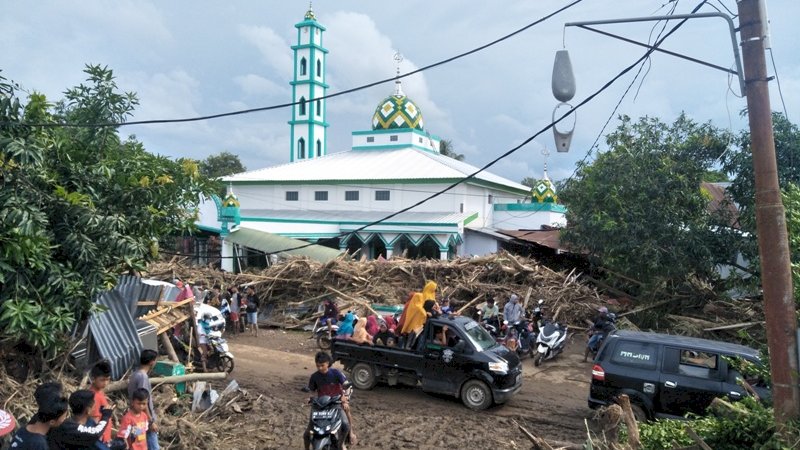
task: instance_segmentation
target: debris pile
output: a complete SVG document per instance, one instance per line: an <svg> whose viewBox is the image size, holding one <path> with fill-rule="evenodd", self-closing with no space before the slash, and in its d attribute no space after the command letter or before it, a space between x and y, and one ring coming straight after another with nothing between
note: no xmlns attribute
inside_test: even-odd
<svg viewBox="0 0 800 450"><path fill-rule="evenodd" d="M207 268L192 267L179 260L152 264L147 275L154 278L168 280L179 278L192 282L204 281L208 285L252 285L265 304L261 307L271 312L267 324L291 328L307 325L317 319L316 307L325 296L332 295L340 299L340 309L354 309L364 312L373 304L392 305L403 304L411 291L420 291L427 280L433 280L438 284L438 298L449 298L454 309L477 306L490 297L501 300L501 306L513 292L526 301L530 310L539 298L544 300L547 314L561 321L583 327L585 319L591 316L593 310L606 302L595 289L579 280L574 271L569 273L555 272L534 260L502 252L494 255L445 261L394 258L388 260L356 261L337 259L324 264L307 259L292 259L259 272L251 272L234 275ZM468 309L464 309L465 315L472 312Z"/></svg>

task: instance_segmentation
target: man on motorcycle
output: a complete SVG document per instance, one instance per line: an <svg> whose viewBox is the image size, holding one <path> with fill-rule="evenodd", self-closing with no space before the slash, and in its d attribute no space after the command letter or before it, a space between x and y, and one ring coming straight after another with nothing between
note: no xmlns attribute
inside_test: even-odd
<svg viewBox="0 0 800 450"><path fill-rule="evenodd" d="M349 431L349 444L356 445L357 441L356 436L353 430L353 423L350 410L349 401L344 392L345 375L340 371L330 367L333 361L331 356L326 352L319 351L315 357L315 363L318 370L311 375L308 385L309 390L315 393L317 397L322 396L332 396L341 395L341 407L345 414L347 420L343 420L342 426L346 433ZM310 443L311 423L310 421L303 436L304 446L306 450L310 450Z"/></svg>
<svg viewBox="0 0 800 450"><path fill-rule="evenodd" d="M332 325L336 324L338 320L339 315L339 311L335 297L329 296L323 303L324 307L324 311L323 316L320 320L321 325L327 325L328 331L328 338L331 339L332 337Z"/></svg>
<svg viewBox="0 0 800 450"><path fill-rule="evenodd" d="M599 347L606 335L615 329L614 323L609 317L609 313L607 307L603 306L598 309L598 315L589 331L590 336L586 347L583 361L586 363L589 353L596 353Z"/></svg>

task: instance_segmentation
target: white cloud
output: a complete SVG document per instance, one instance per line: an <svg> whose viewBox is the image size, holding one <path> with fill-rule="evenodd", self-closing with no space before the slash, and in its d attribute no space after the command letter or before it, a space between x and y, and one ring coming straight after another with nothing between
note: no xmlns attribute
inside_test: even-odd
<svg viewBox="0 0 800 450"><path fill-rule="evenodd" d="M285 98L289 96L289 89L264 77L254 74L248 74L246 75L238 76L233 79L238 84L245 94L250 95L254 95L268 97L281 97Z"/></svg>
<svg viewBox="0 0 800 450"><path fill-rule="evenodd" d="M243 25L239 25L238 30L240 36L258 49L269 68L279 74L282 79L291 79L293 71L293 65L292 56L289 50L289 44L275 32L272 28L261 26Z"/></svg>

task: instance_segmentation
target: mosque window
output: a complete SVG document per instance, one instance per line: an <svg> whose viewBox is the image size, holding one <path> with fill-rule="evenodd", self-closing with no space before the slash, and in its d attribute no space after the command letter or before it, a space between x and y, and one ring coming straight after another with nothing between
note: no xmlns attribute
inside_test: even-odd
<svg viewBox="0 0 800 450"><path fill-rule="evenodd" d="M390 135L390 141L394 142L398 141L398 135Z"/></svg>
<svg viewBox="0 0 800 450"><path fill-rule="evenodd" d="M355 190L357 191L345 191L345 201L358 201L359 199L359 191Z"/></svg>
<svg viewBox="0 0 800 450"><path fill-rule="evenodd" d="M316 102L316 115L319 116L321 115L321 110L322 108L321 103L321 99L317 99Z"/></svg>
<svg viewBox="0 0 800 450"><path fill-rule="evenodd" d="M419 143L423 143L423 139L422 137L418 137L418 141Z"/></svg>
<svg viewBox="0 0 800 450"><path fill-rule="evenodd" d="M316 64L316 76L320 77L322 73L321 64L321 60L319 59L317 59Z"/></svg>
<svg viewBox="0 0 800 450"><path fill-rule="evenodd" d="M389 201L390 199L390 191L388 190L377 190L379 191L375 191L375 200L378 201Z"/></svg>
<svg viewBox="0 0 800 450"><path fill-rule="evenodd" d="M300 61L300 75L306 75L307 71L307 61L305 57L302 57Z"/></svg>
<svg viewBox="0 0 800 450"><path fill-rule="evenodd" d="M285 193L285 197L286 201L298 201L299 199L299 192L297 191L286 191Z"/></svg>
<svg viewBox="0 0 800 450"><path fill-rule="evenodd" d="M315 191L315 201L327 201L328 199L328 191Z"/></svg>
<svg viewBox="0 0 800 450"><path fill-rule="evenodd" d="M298 141L298 146L297 144L298 149L297 154L298 152L298 159L305 159L306 152L305 149L305 142L304 138L300 138Z"/></svg>
<svg viewBox="0 0 800 450"><path fill-rule="evenodd" d="M317 140L316 143L316 156L318 157L322 156L322 145L320 140Z"/></svg>
<svg viewBox="0 0 800 450"><path fill-rule="evenodd" d="M302 116L306 115L306 99L303 97L300 98L299 109L299 115Z"/></svg>
<svg viewBox="0 0 800 450"><path fill-rule="evenodd" d="M370 136L366 138L366 141L369 143L373 143L375 139L373 136Z"/></svg>

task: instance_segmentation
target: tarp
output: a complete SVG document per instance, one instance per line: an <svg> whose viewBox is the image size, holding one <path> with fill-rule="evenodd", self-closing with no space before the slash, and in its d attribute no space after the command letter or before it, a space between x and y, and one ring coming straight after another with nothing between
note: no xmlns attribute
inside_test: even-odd
<svg viewBox="0 0 800 450"><path fill-rule="evenodd" d="M288 255L297 256L305 256L320 262L324 263L336 258L342 253L342 251L319 245L313 244L309 245L308 242L261 231L245 228L239 228L229 234L225 239L226 241L270 254ZM285 251L283 250L302 247L294 250Z"/></svg>

